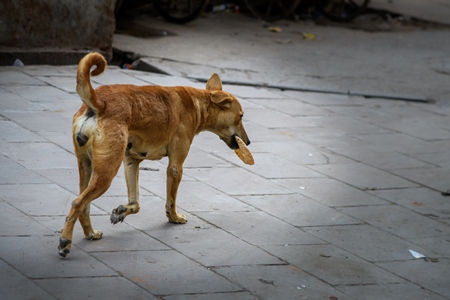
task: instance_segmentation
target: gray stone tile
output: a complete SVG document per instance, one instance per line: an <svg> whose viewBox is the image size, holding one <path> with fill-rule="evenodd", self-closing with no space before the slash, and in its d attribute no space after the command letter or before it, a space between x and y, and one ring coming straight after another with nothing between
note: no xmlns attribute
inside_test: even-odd
<svg viewBox="0 0 450 300"><path fill-rule="evenodd" d="M170 86L192 86L204 89L206 85L205 83L196 82L183 77L171 76L141 72L131 72L127 71L127 75L129 75L143 82L144 83L139 85L146 85L153 84L151 85Z"/></svg>
<svg viewBox="0 0 450 300"><path fill-rule="evenodd" d="M15 236L38 235L50 235L54 233L31 218L5 202L0 200L0 211L2 211L2 216L0 219L0 236Z"/></svg>
<svg viewBox="0 0 450 300"><path fill-rule="evenodd" d="M224 90L231 93L237 97L248 98L253 99L257 98L266 99L279 99L284 97L272 92L271 90L262 88L257 88L245 86L231 85L226 85L226 83L223 87L223 91Z"/></svg>
<svg viewBox="0 0 450 300"><path fill-rule="evenodd" d="M40 80L39 80L24 73L19 69L20 70L8 69L2 69L0 72L0 85L4 86L19 85L25 86L28 85L45 85L45 83Z"/></svg>
<svg viewBox="0 0 450 300"><path fill-rule="evenodd" d="M308 118L309 121L314 125L335 130L343 133L352 135L359 134L367 134L382 133L389 131L381 127L377 126L364 122L358 121L352 117L340 116L317 116Z"/></svg>
<svg viewBox="0 0 450 300"><path fill-rule="evenodd" d="M363 190L381 189L394 188L415 187L418 185L402 178L369 166L359 163L350 163L348 164L317 165L310 167L314 170L327 175Z"/></svg>
<svg viewBox="0 0 450 300"><path fill-rule="evenodd" d="M380 261L406 260L412 257L408 250L411 249L425 255L434 256L432 252L416 245L392 234L386 232L369 225L362 225L335 226L304 228L305 231L314 235L357 256L371 262Z"/></svg>
<svg viewBox="0 0 450 300"><path fill-rule="evenodd" d="M71 119L63 117L55 112L44 111L32 112L14 112L6 111L1 114L20 125L33 132L48 131L55 131L70 134L71 130Z"/></svg>
<svg viewBox="0 0 450 300"><path fill-rule="evenodd" d="M266 195L242 196L237 198L264 211L294 226L319 226L345 224L358 224L360 221L343 214L334 209L314 201L298 194L292 194L288 195Z"/></svg>
<svg viewBox="0 0 450 300"><path fill-rule="evenodd" d="M433 153L415 154L411 155L411 156L434 165L450 169L450 157L448 154L448 150L444 150L439 152Z"/></svg>
<svg viewBox="0 0 450 300"><path fill-rule="evenodd" d="M432 153L440 150L431 143L416 137L411 136L401 133L383 133L381 134L371 134L357 135L357 137L363 140L371 143L375 145L383 145L386 151L395 151L401 153L407 154L424 153Z"/></svg>
<svg viewBox="0 0 450 300"><path fill-rule="evenodd" d="M191 212L202 211L253 211L256 209L244 203L204 183L197 181L185 181L180 184L178 192L177 202L177 206L182 208L187 211ZM166 199L166 190L165 186L161 185L158 189L152 189L152 191L162 199Z"/></svg>
<svg viewBox="0 0 450 300"><path fill-rule="evenodd" d="M332 114L330 111L321 107L303 102L296 99L257 99L252 101L267 108L293 116L315 116L328 115Z"/></svg>
<svg viewBox="0 0 450 300"><path fill-rule="evenodd" d="M35 280L36 284L48 291L58 299L76 300L83 299L128 299L132 300L149 299L158 299L147 291L126 279L122 277L92 277L88 278L63 278L49 279Z"/></svg>
<svg viewBox="0 0 450 300"><path fill-rule="evenodd" d="M255 165L246 165L240 160L234 152L226 151L228 152L219 152L215 154L253 173L268 179L287 178L301 178L324 177L324 175L288 160L287 160L280 156L270 153L259 153L257 152L252 154L255 161Z"/></svg>
<svg viewBox="0 0 450 300"><path fill-rule="evenodd" d="M188 175L193 177L198 180L216 188L230 195L269 194L284 194L291 193L290 191L268 180L258 176L240 168L215 168L209 169L186 169L185 172Z"/></svg>
<svg viewBox="0 0 450 300"><path fill-rule="evenodd" d="M47 111L54 113L56 113L61 116L67 119L72 120L72 119L74 115L79 109L82 103L81 99L77 99L77 101L57 100L58 101L41 102L38 104L42 107Z"/></svg>
<svg viewBox="0 0 450 300"><path fill-rule="evenodd" d="M387 128L426 140L435 140L450 139L450 131L447 125L447 130L440 128L434 124L430 124L430 120L428 117L424 120L423 116L420 118L405 118L389 123L383 123L382 126Z"/></svg>
<svg viewBox="0 0 450 300"><path fill-rule="evenodd" d="M263 299L329 299L333 297L340 299L354 299L343 294L329 285L313 277L302 270L293 266L287 265L279 265L275 266L239 266L215 268L216 272L237 283Z"/></svg>
<svg viewBox="0 0 450 300"><path fill-rule="evenodd" d="M359 101L359 105L337 106L326 106L327 110L337 114L357 119L357 120L371 124L377 125L381 125L387 122L391 122L398 119L398 115L390 113L389 109L385 108L380 108L380 105L374 104L375 105L365 104L365 105Z"/></svg>
<svg viewBox="0 0 450 300"><path fill-rule="evenodd" d="M438 220L442 220L450 217L450 202L447 198L442 196L440 192L425 188L410 188L406 189L400 189L386 190L370 191L370 193L394 203L404 206L421 214Z"/></svg>
<svg viewBox="0 0 450 300"><path fill-rule="evenodd" d="M52 86L54 86L60 89L65 92L72 93L76 92L76 73L75 73L71 76L39 76L33 77Z"/></svg>
<svg viewBox="0 0 450 300"><path fill-rule="evenodd" d="M421 259L417 259L415 260L376 263L377 265L408 280L436 293L444 297L448 297L450 294L450 288L448 275L448 271L450 268L450 259L441 259L436 263L428 262Z"/></svg>
<svg viewBox="0 0 450 300"><path fill-rule="evenodd" d="M264 212L257 211L255 212L229 212L225 213L215 212L204 212L196 213L196 215L220 228L225 230L235 236L253 245L275 245L298 244L320 244L324 242L291 225L271 216Z"/></svg>
<svg viewBox="0 0 450 300"><path fill-rule="evenodd" d="M4 143L0 146L0 150L9 157L27 168L32 170L41 169L72 168L76 168L77 166L76 158L70 153L58 146L52 143L32 142L22 142L18 143Z"/></svg>
<svg viewBox="0 0 450 300"><path fill-rule="evenodd" d="M145 81L139 79L138 76L131 76L131 72L120 70L122 69L107 68L107 70L102 74L100 76L92 77L92 82L96 84L96 86L102 85L123 84L128 84L140 86L149 85L149 83Z"/></svg>
<svg viewBox="0 0 450 300"><path fill-rule="evenodd" d="M287 246L264 246L264 248L272 254L307 272L333 286L338 285L371 284L380 284L405 282L401 278L386 271L356 256L333 245L291 245Z"/></svg>
<svg viewBox="0 0 450 300"><path fill-rule="evenodd" d="M373 205L386 204L388 202L377 197L346 184L330 178L302 178L300 179L286 179L274 181L277 183L290 189L295 192L305 196L330 207L363 205Z"/></svg>
<svg viewBox="0 0 450 300"><path fill-rule="evenodd" d="M311 123L309 118L299 118L293 117L287 114L283 113L271 109L261 108L251 108L246 110L244 118L267 128L283 128L290 127L288 128L305 127L311 127L318 126L314 123Z"/></svg>
<svg viewBox="0 0 450 300"><path fill-rule="evenodd" d="M218 228L200 229L191 230L183 228L185 227L180 225L178 230L153 230L148 233L153 237L181 253L205 266L249 265L264 264L278 264L282 263L280 260L268 254L256 246L253 246L230 234Z"/></svg>
<svg viewBox="0 0 450 300"><path fill-rule="evenodd" d="M282 128L270 129L265 126L257 124L253 122L247 121L244 115L244 126L251 142L250 149L254 153L253 146L253 142L278 141L293 141L293 137L296 132L301 132L308 129L303 128L297 130L291 129ZM196 144L197 147L202 147L202 144ZM217 137L214 141L216 142ZM204 134L202 132L202 137Z"/></svg>
<svg viewBox="0 0 450 300"><path fill-rule="evenodd" d="M57 132L51 131L47 132L43 131L39 131L39 135L43 137L54 144L62 148L68 152L74 155L75 153L73 141L71 133L65 132ZM72 158L76 161L75 155L74 157Z"/></svg>
<svg viewBox="0 0 450 300"><path fill-rule="evenodd" d="M77 196L79 193L79 174L77 169L73 168L60 168L56 169L47 169L35 170L40 174L55 183L64 188L68 190ZM113 180L109 189L102 196L120 196L127 197L127 191L126 184L123 173L123 169L121 168L116 176ZM139 194L146 195L152 194L146 190L141 188ZM76 163L76 159L74 155L72 159ZM141 179L139 183L142 183Z"/></svg>
<svg viewBox="0 0 450 300"><path fill-rule="evenodd" d="M228 167L233 166L229 162L211 154L203 151L200 149L195 147L191 147L188 156L185 161L183 165L184 168L188 168L192 167L196 168L211 167Z"/></svg>
<svg viewBox="0 0 450 300"><path fill-rule="evenodd" d="M21 165L14 161L0 154L0 165L2 166L2 170L8 170L0 172L0 184L14 184L37 183L50 183L50 181L40 175L36 173L32 170L28 170ZM0 188L2 191L0 195L3 195L3 188L6 186L0 186Z"/></svg>
<svg viewBox="0 0 450 300"><path fill-rule="evenodd" d="M64 259L59 256L57 246L59 242L59 237L55 235L53 236L10 237L0 237L0 251L2 258L27 277L36 279L41 278L85 277L98 276L118 276L116 272L75 246L72 247L69 259Z"/></svg>
<svg viewBox="0 0 450 300"><path fill-rule="evenodd" d="M450 234L440 236L416 238L414 239L414 243L424 248L429 249L433 252L441 256L446 257L450 257ZM448 223L446 224L450 225L450 219Z"/></svg>
<svg viewBox="0 0 450 300"><path fill-rule="evenodd" d="M44 108L30 101L11 92L4 89L0 89L0 96L2 100L0 103L0 111L42 111Z"/></svg>
<svg viewBox="0 0 450 300"><path fill-rule="evenodd" d="M46 85L38 86L10 86L5 88L12 92L15 94L22 97L34 103L52 103L56 104L65 103L65 104L76 103L80 106L81 105L81 101L79 97L75 92L76 83L76 79L74 78L72 94L62 90L57 87L53 86Z"/></svg>
<svg viewBox="0 0 450 300"><path fill-rule="evenodd" d="M51 215L66 215L70 208L72 202L75 198L75 195L67 191L55 184L28 184L24 185L5 185L1 186L2 192L0 197L21 211L30 216Z"/></svg>
<svg viewBox="0 0 450 300"><path fill-rule="evenodd" d="M218 152L233 152L233 150L228 147L224 142L220 140L218 136L210 132L205 131L196 136L193 141L191 148L195 148L199 149L204 152L214 154ZM253 137L257 138L257 135L249 131L247 132L252 143L249 147L252 152L261 152L257 148L253 146ZM246 124L251 124L251 122L244 122L244 126L247 128ZM266 129L265 133L271 130Z"/></svg>
<svg viewBox="0 0 450 300"><path fill-rule="evenodd" d="M125 223L121 223L113 225L111 224L109 215L96 215L95 211L91 211L91 219L94 229L99 229L103 231L103 237L99 240L89 240L85 239L80 223L76 223L72 240L74 245L86 252L109 252L132 251L155 250L170 250L169 248L143 232ZM61 229L64 224L64 217L34 217L35 220L49 228ZM77 248L75 251L79 251Z"/></svg>
<svg viewBox="0 0 450 300"><path fill-rule="evenodd" d="M445 191L449 190L448 174L450 173L450 168L441 168L437 167L435 168L420 168L416 169L394 170L393 172L398 175L436 190Z"/></svg>
<svg viewBox="0 0 450 300"><path fill-rule="evenodd" d="M4 120L0 120L0 139L2 142L2 144L9 142L46 142L47 140L41 136L34 133L20 126L13 122Z"/></svg>
<svg viewBox="0 0 450 300"><path fill-rule="evenodd" d="M449 299L440 296L424 288L409 282L393 284L356 285L340 286L337 288L346 294L355 298L356 299L375 300L384 299L409 300L442 300Z"/></svg>
<svg viewBox="0 0 450 300"><path fill-rule="evenodd" d="M9 265L2 260L0 260L0 292L3 299L14 300L33 299L40 300L53 299L57 299L39 286Z"/></svg>
<svg viewBox="0 0 450 300"><path fill-rule="evenodd" d="M414 242L419 237L433 237L445 235L446 233L450 232L450 226L443 224L428 217L423 216L404 207L396 205L382 205L378 206L348 207L340 208L340 211L355 218L362 220L376 227L394 234Z"/></svg>
<svg viewBox="0 0 450 300"><path fill-rule="evenodd" d="M178 207L177 211L187 216L188 222L185 224L175 224L169 223L165 213L165 200L155 196L140 196L140 209L139 213L127 216L124 222L139 230L150 232L156 230L169 231L186 230L202 228L212 228L213 226L182 209ZM115 197L102 197L92 202L94 205L109 213L120 204L127 204L127 198ZM115 225L120 227L120 224Z"/></svg>
<svg viewBox="0 0 450 300"><path fill-rule="evenodd" d="M161 184L165 186L166 178L167 180L166 170L168 166L168 159L169 158L165 157L160 160L156 161L144 160L140 165L139 182L141 186L145 188L150 189L154 187L158 188ZM186 174L184 171L183 173L182 181L191 181L196 180ZM124 174L123 170L119 170L119 176L124 178Z"/></svg>
<svg viewBox="0 0 450 300"><path fill-rule="evenodd" d="M298 141L294 142L258 142L254 143L254 146L267 152L272 153L301 165L335 164L344 163L351 163L355 161L333 153L325 149L322 149L304 142Z"/></svg>
<svg viewBox="0 0 450 300"><path fill-rule="evenodd" d="M363 163L385 170L389 170L413 168L431 167L433 166L425 162L400 153L391 151L385 151L383 145L370 147L359 147L349 144L349 145L338 147L333 146L328 148L329 150L357 161Z"/></svg>
<svg viewBox="0 0 450 300"><path fill-rule="evenodd" d="M31 76L70 76L74 74L76 74L78 66L79 65L66 65L63 67L59 66L47 65L44 66L40 65L27 65L26 68L22 68L22 72L27 74Z"/></svg>
<svg viewBox="0 0 450 300"><path fill-rule="evenodd" d="M318 147L327 149L333 147L367 147L372 145L368 142L360 139L354 136L347 135L329 128L317 127L311 127L309 128L303 128L297 132L294 132L294 136L298 139L304 142L314 145Z"/></svg>
<svg viewBox="0 0 450 300"><path fill-rule="evenodd" d="M79 193L79 173L77 168L76 170L76 158L74 155L73 158L75 165L71 168L44 169L40 169L34 170L39 174L46 178L52 182L69 191L76 197Z"/></svg>
<svg viewBox="0 0 450 300"><path fill-rule="evenodd" d="M260 299L259 297L255 296L248 292L230 292L228 293L224 293L192 294L175 295L165 296L164 299L167 300L209 300L213 299L228 300L255 300Z"/></svg>
<svg viewBox="0 0 450 300"><path fill-rule="evenodd" d="M103 252L94 254L96 258L118 271L125 277L146 290L155 295L188 294L222 292L243 291L240 287L200 265L179 253L175 251L139 251L137 252Z"/></svg>

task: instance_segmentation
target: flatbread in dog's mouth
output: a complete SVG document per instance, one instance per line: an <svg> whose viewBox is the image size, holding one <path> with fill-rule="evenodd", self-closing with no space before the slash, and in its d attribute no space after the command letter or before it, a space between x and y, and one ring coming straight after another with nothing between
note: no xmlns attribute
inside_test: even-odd
<svg viewBox="0 0 450 300"><path fill-rule="evenodd" d="M239 147L239 149L234 150L237 156L245 163L249 165L253 165L254 164L254 160L252 155L250 151L247 147L245 143L242 139L237 136L235 138Z"/></svg>

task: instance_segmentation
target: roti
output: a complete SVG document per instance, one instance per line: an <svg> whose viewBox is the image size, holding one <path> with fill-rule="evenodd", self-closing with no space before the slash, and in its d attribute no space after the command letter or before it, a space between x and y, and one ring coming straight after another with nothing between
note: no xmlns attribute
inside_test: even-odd
<svg viewBox="0 0 450 300"><path fill-rule="evenodd" d="M239 147L239 149L234 150L237 156L245 163L249 165L253 165L254 164L254 160L252 155L250 151L247 147L245 143L242 139L237 136L235 138Z"/></svg>

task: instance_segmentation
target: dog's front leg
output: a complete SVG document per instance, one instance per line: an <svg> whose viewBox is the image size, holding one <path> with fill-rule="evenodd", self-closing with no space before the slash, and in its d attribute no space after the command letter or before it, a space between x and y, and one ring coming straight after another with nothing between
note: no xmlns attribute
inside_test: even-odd
<svg viewBox="0 0 450 300"><path fill-rule="evenodd" d="M113 209L110 219L112 224L115 224L119 222L123 222L126 216L130 214L134 214L138 213L140 209L139 198L139 165L143 160L132 158L126 154L123 160L127 187L128 195L128 205L119 205L117 208Z"/></svg>
<svg viewBox="0 0 450 300"><path fill-rule="evenodd" d="M169 165L167 169L167 187L166 210L166 214L169 220L169 222L179 224L183 224L187 222L186 216L176 212L176 200L178 188L181 180L183 171L182 164L172 164L169 158Z"/></svg>

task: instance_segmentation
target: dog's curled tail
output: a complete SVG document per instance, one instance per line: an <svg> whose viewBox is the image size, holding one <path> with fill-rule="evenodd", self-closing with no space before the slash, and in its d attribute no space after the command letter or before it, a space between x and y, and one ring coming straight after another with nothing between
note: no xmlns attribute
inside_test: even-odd
<svg viewBox="0 0 450 300"><path fill-rule="evenodd" d="M90 75L95 76L99 75L105 71L107 63L105 59L101 54L93 52L86 55L79 63L77 73L77 85L76 90L78 94L84 103L91 109L95 112L101 110L104 104L100 102L97 98L94 90L92 87L90 80ZM97 67L94 70L90 71L93 65Z"/></svg>

